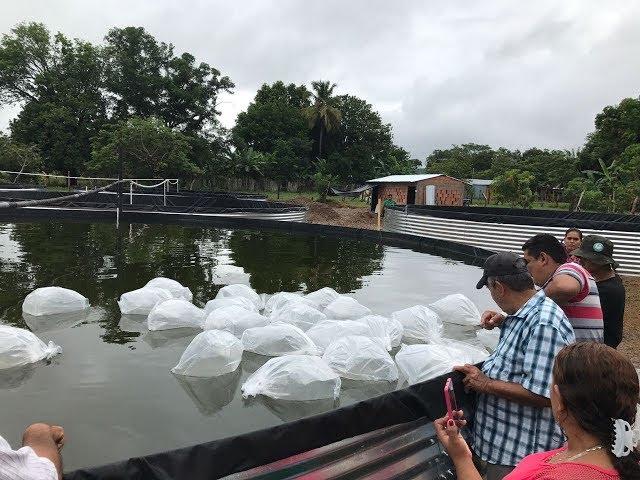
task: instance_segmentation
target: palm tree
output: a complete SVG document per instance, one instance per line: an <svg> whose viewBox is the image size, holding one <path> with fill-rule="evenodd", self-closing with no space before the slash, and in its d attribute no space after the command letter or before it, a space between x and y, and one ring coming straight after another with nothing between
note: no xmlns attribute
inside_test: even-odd
<svg viewBox="0 0 640 480"><path fill-rule="evenodd" d="M311 129L318 125L318 157L322 157L322 150L324 133L332 131L339 126L341 119L341 112L332 105L332 97L336 84L326 81L313 81L312 83L314 104L305 109L305 114L309 122Z"/></svg>

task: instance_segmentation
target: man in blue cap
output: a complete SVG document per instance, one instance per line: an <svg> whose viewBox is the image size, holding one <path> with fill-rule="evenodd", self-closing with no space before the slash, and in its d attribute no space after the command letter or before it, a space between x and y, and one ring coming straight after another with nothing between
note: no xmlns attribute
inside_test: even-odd
<svg viewBox="0 0 640 480"><path fill-rule="evenodd" d="M512 253L497 253L486 259L483 275L477 285L478 290L486 286L495 302L507 315L501 326L500 340L495 351L489 356L480 369L470 364L454 368L465 375L464 386L478 393L473 432L473 449L476 455L487 464L487 480L501 480L526 456L536 452L558 448L561 444L562 435L554 420L550 406L553 364L557 352L575 340L573 329L562 309L545 295L544 290L537 291L524 259Z"/></svg>

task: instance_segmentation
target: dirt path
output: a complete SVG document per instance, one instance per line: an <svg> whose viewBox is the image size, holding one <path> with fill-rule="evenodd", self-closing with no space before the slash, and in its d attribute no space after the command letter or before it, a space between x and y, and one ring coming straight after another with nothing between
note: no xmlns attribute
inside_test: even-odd
<svg viewBox="0 0 640 480"><path fill-rule="evenodd" d="M306 197L292 199L291 203L302 204L309 207L308 222L313 223L335 225L367 229L376 229L376 216L369 212L368 208L363 208L342 206L338 203L323 203L315 202ZM627 295L626 300L624 338L619 350L628 355L636 367L640 369L640 277L623 277Z"/></svg>

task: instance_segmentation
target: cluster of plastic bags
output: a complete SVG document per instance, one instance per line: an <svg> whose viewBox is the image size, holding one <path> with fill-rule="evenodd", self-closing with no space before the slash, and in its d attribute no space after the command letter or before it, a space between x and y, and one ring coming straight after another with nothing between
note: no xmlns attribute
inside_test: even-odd
<svg viewBox="0 0 640 480"><path fill-rule="evenodd" d="M228 285L220 289L216 297L200 308L192 303L192 291L175 280L159 276L149 281L144 287L121 294L118 304L123 315L145 315L148 330L164 330L188 327L202 330L186 348L172 372L178 375L193 377L210 377L226 375L237 370L245 351L273 357L251 375L241 387L244 397L263 395L277 399L314 400L335 398L340 394L341 378L353 380L417 383L451 371L454 365L483 361L489 353L483 348L443 338L444 322L471 327L478 325L480 313L472 302L462 294L449 295L427 306L419 305L394 312L388 317L372 314L371 310L354 299L327 287L305 295L293 292L279 292L266 300L246 284ZM62 349L52 343L46 344L29 331L0 325L0 369L32 363L55 356ZM90 306L88 300L77 292L57 287L36 289L25 298L22 308L25 314L36 316L82 312ZM477 331L478 343L491 350L495 349L499 339L499 331ZM394 359L388 352L401 345ZM422 344L402 345L403 339Z"/></svg>

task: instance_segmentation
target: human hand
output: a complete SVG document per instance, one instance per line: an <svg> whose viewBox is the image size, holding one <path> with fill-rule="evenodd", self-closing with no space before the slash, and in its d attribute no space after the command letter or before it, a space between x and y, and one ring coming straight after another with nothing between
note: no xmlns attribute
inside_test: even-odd
<svg viewBox="0 0 640 480"><path fill-rule="evenodd" d="M434 425L438 439L453 461L457 461L466 458L471 458L472 454L466 442L460 433L460 429L467 423L463 418L463 410L453 411L454 419L449 419L448 415L434 421Z"/></svg>
<svg viewBox="0 0 640 480"><path fill-rule="evenodd" d="M480 393L488 393L488 389L491 379L484 374L480 369L473 365L467 364L463 366L455 366L454 371L462 372L465 376L463 382L466 392L473 390Z"/></svg>
<svg viewBox="0 0 640 480"><path fill-rule="evenodd" d="M496 327L500 327L504 321L506 317L503 313L490 310L486 310L482 314L480 319L481 325L484 329L491 330Z"/></svg>
<svg viewBox="0 0 640 480"><path fill-rule="evenodd" d="M65 436L64 429L60 426L50 425L50 431L52 439L56 445L59 451L63 448L65 441Z"/></svg>

